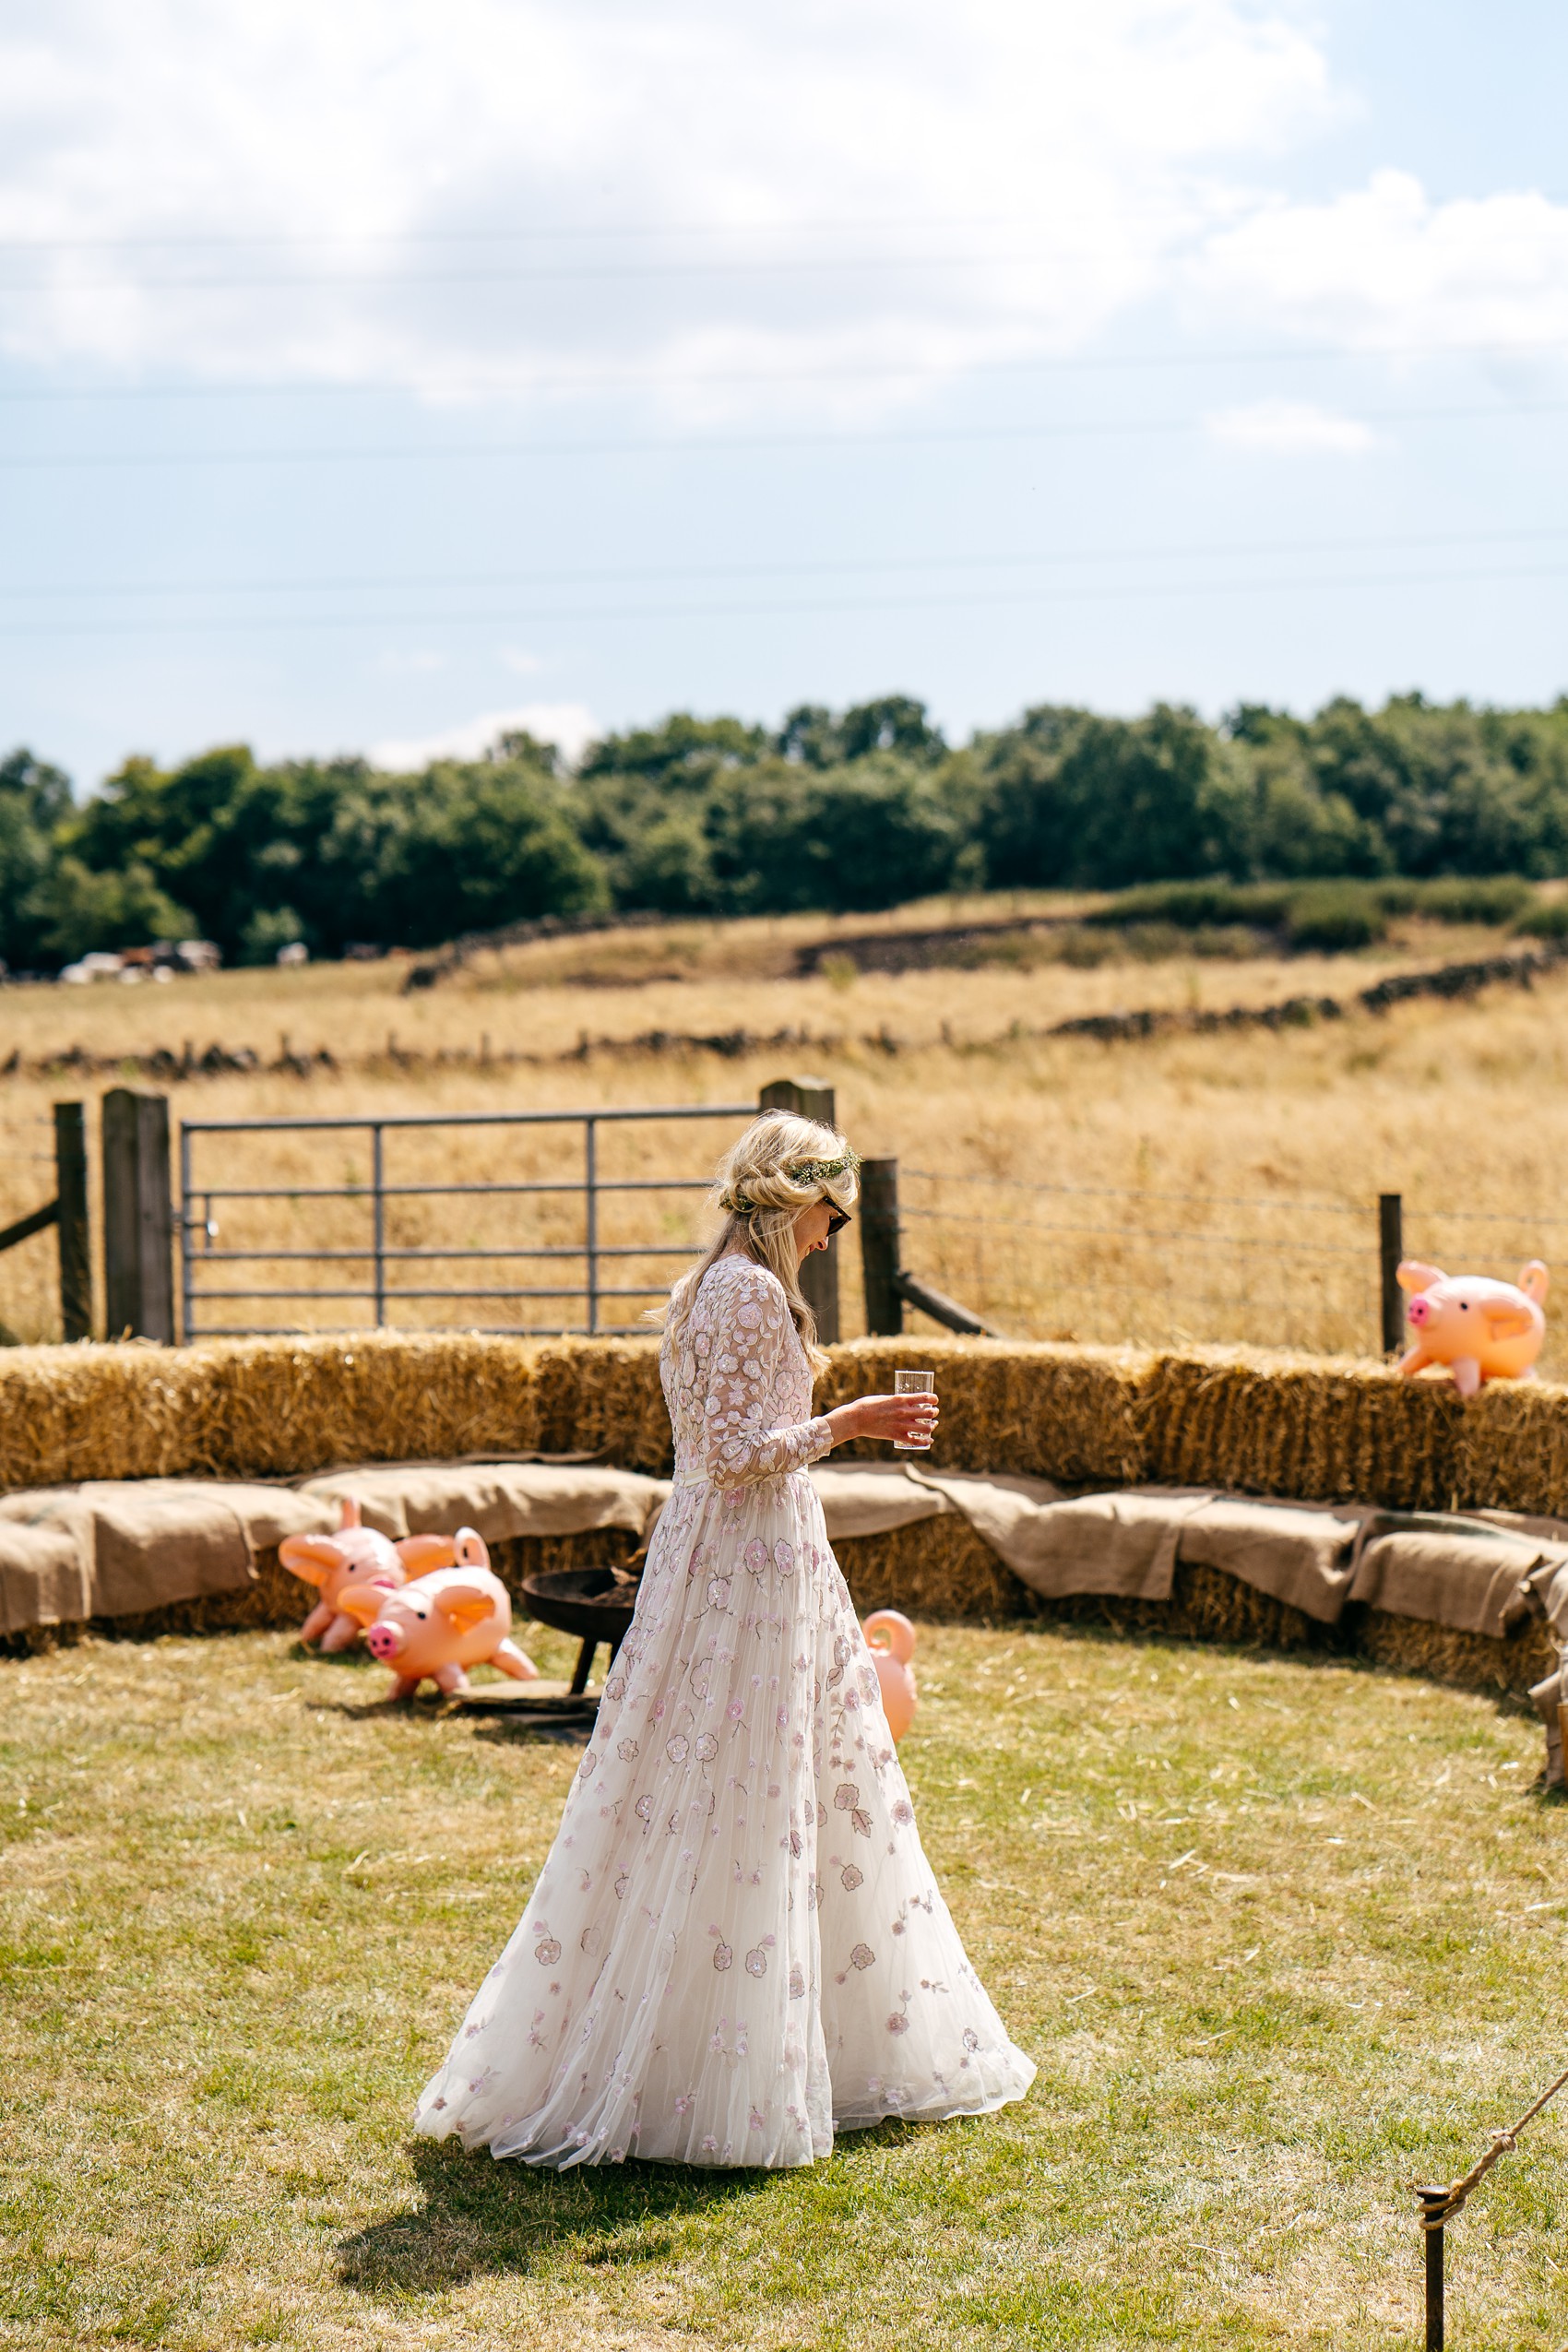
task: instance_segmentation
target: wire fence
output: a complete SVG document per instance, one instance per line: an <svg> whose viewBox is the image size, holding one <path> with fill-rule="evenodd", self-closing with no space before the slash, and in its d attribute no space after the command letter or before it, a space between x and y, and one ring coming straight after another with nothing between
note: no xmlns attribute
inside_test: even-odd
<svg viewBox="0 0 1568 2352"><path fill-rule="evenodd" d="M1229 1342L1369 1356L1381 1353L1380 1264L1377 1199L1187 1192L1050 1183L899 1164L905 1262L1000 1328L1024 1337L1155 1345ZM1568 1237L1568 1211L1525 1208L1473 1211L1405 1201L1404 1251L1448 1268L1515 1280L1524 1260L1551 1257ZM1568 1348L1555 1359L1550 1316L1542 1368L1568 1370Z"/></svg>
<svg viewBox="0 0 1568 2352"><path fill-rule="evenodd" d="M1206 1192L1061 1182L901 1162L897 1170L905 1265L1004 1331L1024 1337L1151 1345L1229 1342L1371 1357L1381 1352L1379 1213L1374 1194ZM561 1258L560 1283L594 1284L580 1269L583 1180L563 1123L407 1137L408 1169L388 1170L384 1254L411 1263L435 1253L456 1269L402 1304L398 1320L521 1324L532 1319L500 1300L456 1293L462 1283L497 1288L458 1263ZM288 1133L248 1151L244 1180L255 1197L208 1203L192 1247L207 1289L231 1252L248 1261L243 1279L266 1289L299 1279L284 1260L374 1254L352 1218L374 1191L369 1159L351 1139ZM663 1284L697 1237L692 1153L683 1121L610 1120L597 1176L615 1207L590 1233L611 1284ZM1568 1258L1568 1207L1551 1205L1465 1208L1406 1198L1404 1251L1449 1268L1515 1279L1525 1260ZM0 1333L27 1340L59 1337L60 1307L56 1241L45 1231L0 1256ZM0 1227L37 1208L55 1189L52 1121L44 1114L13 1118L0 1134ZM341 1324L342 1306L322 1296L291 1303L282 1316L203 1313L192 1322L281 1320L296 1328ZM844 1235L839 1277L845 1336L863 1328L857 1228ZM1568 1339L1560 1348L1550 1308L1541 1370L1568 1378ZM552 1321L588 1322L574 1296Z"/></svg>

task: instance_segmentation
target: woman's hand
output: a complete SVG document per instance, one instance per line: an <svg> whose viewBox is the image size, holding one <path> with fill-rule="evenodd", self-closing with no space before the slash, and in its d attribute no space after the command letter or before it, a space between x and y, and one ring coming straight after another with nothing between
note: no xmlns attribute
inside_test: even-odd
<svg viewBox="0 0 1568 2352"><path fill-rule="evenodd" d="M899 1441L907 1444L928 1446L940 1415L936 1397L930 1394L867 1396L835 1408L826 1416L836 1446L859 1437Z"/></svg>

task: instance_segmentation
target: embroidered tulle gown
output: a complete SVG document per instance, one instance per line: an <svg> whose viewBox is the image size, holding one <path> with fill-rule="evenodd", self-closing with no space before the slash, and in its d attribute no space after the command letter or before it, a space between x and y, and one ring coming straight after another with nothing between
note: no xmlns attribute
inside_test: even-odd
<svg viewBox="0 0 1568 2352"><path fill-rule="evenodd" d="M661 1378L676 1436L674 1488L650 1546L633 1622L611 1674L550 1855L516 1932L479 1992L443 2066L418 2103L416 2129L550 2167L644 2158L707 2166L799 2166L828 2153L837 2128L985 2112L1022 2096L1036 2071L1009 2037L968 1960L925 1859L869 1656L804 1466L830 1450L826 1420L811 1418L811 1370L776 1277L748 1259L729 1254L709 1268L679 1346L661 1351Z"/></svg>

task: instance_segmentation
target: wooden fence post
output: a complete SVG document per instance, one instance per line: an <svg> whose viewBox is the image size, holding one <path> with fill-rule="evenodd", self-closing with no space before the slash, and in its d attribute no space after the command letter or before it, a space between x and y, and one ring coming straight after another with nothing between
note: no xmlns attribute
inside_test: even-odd
<svg viewBox="0 0 1568 2352"><path fill-rule="evenodd" d="M879 1158L863 1161L861 1171L861 1241L867 1333L875 1336L899 1336L904 1328L904 1301L898 1287L901 1255L897 1158Z"/></svg>
<svg viewBox="0 0 1568 2352"><path fill-rule="evenodd" d="M816 1320L818 1339L826 1346L836 1343L839 1336L837 1241L830 1241L826 1250L806 1258L800 1270L800 1288ZM830 1127L837 1127L835 1092L832 1086L816 1078L779 1079L762 1087L758 1108L786 1110Z"/></svg>
<svg viewBox="0 0 1568 2352"><path fill-rule="evenodd" d="M102 1111L106 1334L111 1340L130 1335L172 1345L174 1339L170 1142L167 1097L116 1087L103 1096Z"/></svg>
<svg viewBox="0 0 1568 2352"><path fill-rule="evenodd" d="M1385 1354L1402 1353L1406 1337L1404 1296L1397 1280L1397 1267L1404 1254L1402 1233L1402 1194L1385 1194L1379 1195L1379 1253L1380 1257L1382 1347Z"/></svg>
<svg viewBox="0 0 1568 2352"><path fill-rule="evenodd" d="M53 1104L60 1299L64 1337L68 1343L91 1338L92 1305L88 1177L84 1106L78 1101Z"/></svg>

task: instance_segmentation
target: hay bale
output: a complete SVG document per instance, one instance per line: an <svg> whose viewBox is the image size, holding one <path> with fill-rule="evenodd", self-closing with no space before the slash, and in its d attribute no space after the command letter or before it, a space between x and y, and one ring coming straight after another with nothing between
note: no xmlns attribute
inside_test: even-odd
<svg viewBox="0 0 1568 2352"><path fill-rule="evenodd" d="M1042 1477L1064 1486L1083 1488L1136 1483L1141 1476L1140 1392L1153 1359L1131 1348L919 1337L860 1339L831 1349L831 1366L817 1385L816 1407L825 1411L861 1394L891 1391L897 1368L916 1365L934 1369L944 1414L931 1459L933 1467L987 1469ZM850 1456L887 1459L885 1447L862 1440L842 1450Z"/></svg>
<svg viewBox="0 0 1568 2352"><path fill-rule="evenodd" d="M659 1338L561 1339L540 1347L534 1369L539 1447L547 1452L601 1451L614 1465L657 1476L668 1476L672 1461L671 1431L659 1377Z"/></svg>
<svg viewBox="0 0 1568 2352"><path fill-rule="evenodd" d="M374 1333L352 1336L239 1340L172 1350L139 1344L9 1349L0 1360L0 1491L85 1479L192 1475L255 1477L302 1475L343 1460L439 1458L465 1453L529 1451L539 1448L534 1384L539 1343L471 1335Z"/></svg>
<svg viewBox="0 0 1568 2352"><path fill-rule="evenodd" d="M1526 1705L1531 1686L1557 1669L1557 1645L1543 1620L1527 1620L1502 1639L1455 1631L1357 1604L1348 1605L1336 1633L1336 1646L1379 1665L1472 1691L1505 1693Z"/></svg>
<svg viewBox="0 0 1568 2352"><path fill-rule="evenodd" d="M1533 1381L1492 1385L1453 1415L1454 1507L1460 1509L1497 1507L1552 1517L1568 1517L1568 1390L1558 1384Z"/></svg>
<svg viewBox="0 0 1568 2352"><path fill-rule="evenodd" d="M886 1533L841 1541L835 1550L858 1613L862 1617L880 1608L895 1608L926 1621L988 1621L1016 1618L1024 1613L1030 1595L967 1522L956 1514L918 1522Z"/></svg>
<svg viewBox="0 0 1568 2352"><path fill-rule="evenodd" d="M1219 1569L1177 1562L1169 1601L1131 1599L1109 1596L1075 1596L1052 1600L1027 1592L1028 1614L1051 1622L1097 1624L1120 1638L1183 1640L1286 1651L1324 1646L1331 1638L1328 1629L1289 1605L1253 1589Z"/></svg>
<svg viewBox="0 0 1568 2352"><path fill-rule="evenodd" d="M1311 1501L1361 1500L1393 1508L1452 1509L1455 1470L1455 1442L1465 1408L1450 1385L1404 1381L1381 1364L1218 1348L1162 1355L1152 1366L1141 1397L1144 1479L1146 1482L1206 1486Z"/></svg>

